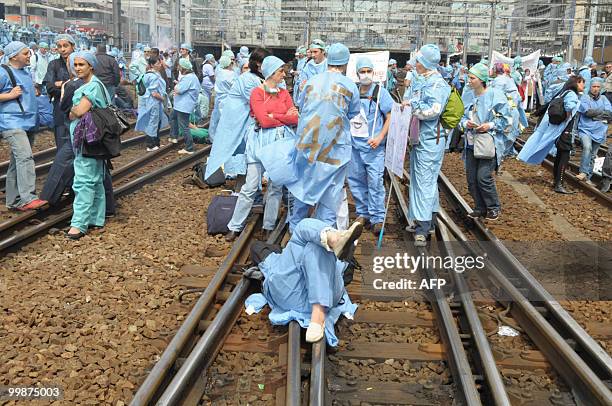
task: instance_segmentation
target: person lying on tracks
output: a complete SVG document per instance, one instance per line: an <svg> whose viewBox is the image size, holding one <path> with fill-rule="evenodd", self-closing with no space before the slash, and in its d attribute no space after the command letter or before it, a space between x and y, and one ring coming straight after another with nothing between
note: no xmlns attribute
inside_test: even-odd
<svg viewBox="0 0 612 406"><path fill-rule="evenodd" d="M284 61L274 56L268 56L263 60L262 71L265 81L251 92L250 101L251 114L254 118L247 128L246 142L247 168L246 182L241 188L232 218L228 225L229 232L226 236L226 241L233 241L241 231L251 209L263 175L264 169L258 154L264 147L275 155L277 159L281 159L274 147L277 141L286 138L295 139L295 133L293 127L298 123L298 113L287 90L279 87L285 76ZM264 211L263 226L264 232L269 233L275 227L282 196L282 186L268 181L266 203Z"/></svg>
<svg viewBox="0 0 612 406"><path fill-rule="evenodd" d="M86 51L81 51L74 56L74 68L77 75L84 83L81 87L76 90L72 99L73 105L69 114L71 139L75 155L74 160L74 173L73 190L75 194L73 205L73 214L70 228L67 232L67 237L74 240L79 239L85 235L89 228L102 228L105 223L106 198L104 185L105 169L106 164L104 160L86 157L83 156L81 151L83 140L75 137L75 130L82 117L93 108L104 108L108 106L110 98L103 83L95 77L94 72L97 66L97 60L94 54Z"/></svg>
<svg viewBox="0 0 612 406"><path fill-rule="evenodd" d="M7 141L10 146L11 155L6 177L6 205L8 209L21 211L34 210L43 207L47 202L38 198L35 192L36 186L35 166L31 147L34 135L27 132L34 129L37 123L38 107L33 80L26 68L30 59L30 50L23 42L14 41L5 46L5 59L9 62L0 68L0 139Z"/></svg>
<svg viewBox="0 0 612 406"><path fill-rule="evenodd" d="M473 218L485 217L490 220L496 220L499 216L501 206L493 174L500 166L507 146L506 142L506 133L512 120L512 114L507 95L500 89L487 86L489 80L488 67L480 63L470 68L468 78L469 86L473 92L473 96L465 106L465 113L459 125L465 133L465 145L463 155L465 162L468 189L475 203L474 211L467 215ZM485 137L492 148L490 156L483 156L480 148L475 147L480 142L477 137Z"/></svg>
<svg viewBox="0 0 612 406"><path fill-rule="evenodd" d="M147 61L148 64L146 72L141 79L146 91L140 98L138 108L138 115L135 130L142 131L146 134L147 139L146 143L148 152L160 149L160 130L168 126L168 118L165 112L165 106L167 98L166 89L166 83L159 72L162 68L162 63L158 57L152 56Z"/></svg>
<svg viewBox="0 0 612 406"><path fill-rule="evenodd" d="M339 231L330 227L321 220L307 218L299 222L295 228L290 240L280 254L270 253L258 266L263 278L262 293L250 295L245 303L247 313L259 312L267 303L271 309L269 317L273 325L284 325L295 319L303 327L307 327L306 342L319 342L325 334L328 345L335 346L339 343L334 333L334 325L342 313L351 318L357 307L350 300L344 286L343 275L348 266L347 260L351 257L355 242L362 233L362 225L356 221L348 230Z"/></svg>

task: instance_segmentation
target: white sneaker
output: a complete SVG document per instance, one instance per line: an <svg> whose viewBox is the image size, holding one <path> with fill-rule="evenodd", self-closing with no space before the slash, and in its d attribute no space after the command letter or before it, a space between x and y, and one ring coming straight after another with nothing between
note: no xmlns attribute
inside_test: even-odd
<svg viewBox="0 0 612 406"><path fill-rule="evenodd" d="M145 149L148 151L146 152L151 152L159 150L159 147L157 146L154 147Z"/></svg>
<svg viewBox="0 0 612 406"><path fill-rule="evenodd" d="M317 342L323 338L324 336L324 327L319 324L311 322L308 327L306 333L306 342L313 343Z"/></svg>
<svg viewBox="0 0 612 406"><path fill-rule="evenodd" d="M191 155L194 154L194 151L188 151L184 149L182 149L178 151L178 155L179 154Z"/></svg>
<svg viewBox="0 0 612 406"><path fill-rule="evenodd" d="M342 231L335 231L340 234L338 239L334 245L333 250L339 260L346 260L350 251L351 245L359 238L361 234L363 229L363 225L359 222L355 221L348 230Z"/></svg>
<svg viewBox="0 0 612 406"><path fill-rule="evenodd" d="M419 247L425 247L427 244L427 240L425 236L423 235L416 235L414 239L414 246Z"/></svg>
<svg viewBox="0 0 612 406"><path fill-rule="evenodd" d="M177 144L178 143L178 139L174 138L170 138L172 137L168 138L168 142L173 144Z"/></svg>

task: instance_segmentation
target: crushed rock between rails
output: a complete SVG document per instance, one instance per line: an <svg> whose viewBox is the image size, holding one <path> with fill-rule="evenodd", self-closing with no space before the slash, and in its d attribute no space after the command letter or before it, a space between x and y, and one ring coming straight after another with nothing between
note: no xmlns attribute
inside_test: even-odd
<svg viewBox="0 0 612 406"><path fill-rule="evenodd" d="M91 234L76 242L67 240L62 234L45 236L14 253L9 254L0 260L0 359L0 385L34 386L38 383L59 385L64 388L64 404L127 404L189 311L189 307L178 302L178 295L184 287L176 285L184 265L197 264L206 267L217 267L222 258L208 258L204 248L210 245L228 245L220 237L206 236L205 211L215 191L180 185L187 170L162 179L121 200L121 207L116 218L108 222L104 234Z"/></svg>
<svg viewBox="0 0 612 406"><path fill-rule="evenodd" d="M55 142L53 130L46 130L37 134L35 138L34 144L32 147L32 152L35 153L47 149L55 147ZM10 159L10 148L8 144L4 141L0 141L0 162L6 161Z"/></svg>

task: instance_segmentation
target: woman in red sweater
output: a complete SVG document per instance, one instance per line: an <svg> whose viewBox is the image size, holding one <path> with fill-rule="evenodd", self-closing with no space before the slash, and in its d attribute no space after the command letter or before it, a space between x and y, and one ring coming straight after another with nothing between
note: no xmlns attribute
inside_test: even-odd
<svg viewBox="0 0 612 406"><path fill-rule="evenodd" d="M246 141L247 169L246 180L240 191L233 215L228 225L229 232L226 236L226 241L233 241L241 231L252 207L255 194L258 189L265 169L259 159L258 154L262 148L278 140L289 137L295 138L295 133L292 127L296 126L298 121L298 112L294 105L291 97L287 90L279 86L285 78L284 61L274 56L268 56L263 61L261 69L265 79L263 83L252 91L250 99L250 105L252 121L248 127ZM265 234L269 233L275 227L282 196L282 185L275 186L272 182L268 182L266 201L264 212L263 227Z"/></svg>

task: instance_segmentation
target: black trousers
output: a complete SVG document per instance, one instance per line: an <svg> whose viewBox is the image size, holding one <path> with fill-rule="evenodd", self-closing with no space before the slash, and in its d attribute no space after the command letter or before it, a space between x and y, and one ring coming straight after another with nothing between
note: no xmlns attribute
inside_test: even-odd
<svg viewBox="0 0 612 406"><path fill-rule="evenodd" d="M557 152L554 163L554 178L555 184L561 183L563 173L568 165L570 158L570 150L558 149L557 148Z"/></svg>

